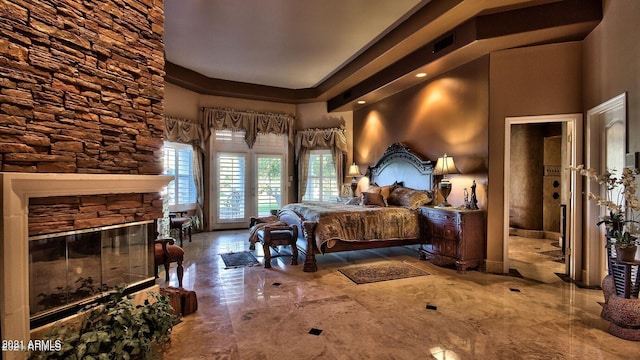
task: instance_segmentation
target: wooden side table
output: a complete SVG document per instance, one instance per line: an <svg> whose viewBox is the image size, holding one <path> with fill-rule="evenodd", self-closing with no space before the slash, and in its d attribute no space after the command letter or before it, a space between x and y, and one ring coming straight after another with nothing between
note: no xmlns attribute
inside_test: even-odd
<svg viewBox="0 0 640 360"><path fill-rule="evenodd" d="M470 268L481 267L485 258L486 247L485 224L485 213L481 210L467 210L450 207L420 207L421 235L429 245L424 248L420 248L421 255L429 259L432 263L441 266L455 265L458 272L463 272Z"/></svg>

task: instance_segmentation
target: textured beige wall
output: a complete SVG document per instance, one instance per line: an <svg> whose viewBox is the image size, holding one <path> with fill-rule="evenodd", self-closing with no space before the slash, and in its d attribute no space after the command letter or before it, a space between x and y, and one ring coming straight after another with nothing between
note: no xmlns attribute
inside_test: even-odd
<svg viewBox="0 0 640 360"><path fill-rule="evenodd" d="M169 83L165 82L165 116L183 118L192 121L201 121L199 107L200 95L194 92Z"/></svg>
<svg viewBox="0 0 640 360"><path fill-rule="evenodd" d="M544 138L543 127L536 124L516 124L511 127L511 153L510 170L511 174L509 215L510 221L510 227L532 230L542 230L542 218L543 166L543 152Z"/></svg>
<svg viewBox="0 0 640 360"><path fill-rule="evenodd" d="M581 93L582 77L582 44L578 42L565 43L530 47L501 51L492 53L490 62L489 145L489 184L487 244L487 270L493 272L502 272L504 240L504 201L503 191L504 187L504 151L505 121L506 117L578 113L582 113L582 97Z"/></svg>
<svg viewBox="0 0 640 360"><path fill-rule="evenodd" d="M640 85L640 33L638 25L640 17L640 1L632 0L604 0L603 5L604 18L598 26L583 42L584 56L583 70L584 84L584 111L592 108L622 93L627 92L628 152L640 152Z"/></svg>
<svg viewBox="0 0 640 360"><path fill-rule="evenodd" d="M427 159L434 161L445 153L453 157L461 174L449 176L454 187L448 201L455 206L463 205L463 188L470 188L472 181L476 179L478 200L480 208L486 208L486 201L488 138L488 80L489 58L483 57L436 78L415 86L381 101L354 112L354 160L360 165L373 165L381 157L388 146L396 142L402 142Z"/></svg>

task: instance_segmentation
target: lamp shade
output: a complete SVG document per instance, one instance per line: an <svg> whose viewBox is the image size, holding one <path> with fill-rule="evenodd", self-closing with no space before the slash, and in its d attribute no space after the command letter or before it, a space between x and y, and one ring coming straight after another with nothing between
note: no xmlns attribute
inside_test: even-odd
<svg viewBox="0 0 640 360"><path fill-rule="evenodd" d="M439 175L456 174L460 172L455 165L453 157L445 155L444 153L443 157L438 158L436 165L433 171L433 175Z"/></svg>
<svg viewBox="0 0 640 360"><path fill-rule="evenodd" d="M348 171L347 176L351 176L353 177L360 176L360 170L358 166L354 162L351 166L350 164Z"/></svg>

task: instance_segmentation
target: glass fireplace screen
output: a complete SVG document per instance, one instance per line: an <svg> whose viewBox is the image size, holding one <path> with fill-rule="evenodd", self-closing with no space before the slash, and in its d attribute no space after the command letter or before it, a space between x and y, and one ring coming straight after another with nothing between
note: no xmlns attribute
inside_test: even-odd
<svg viewBox="0 0 640 360"><path fill-rule="evenodd" d="M153 220L60 233L34 236L29 238L29 281L30 314L32 318L67 308L71 306L97 299L117 287L128 287L153 280L153 238L155 234Z"/></svg>

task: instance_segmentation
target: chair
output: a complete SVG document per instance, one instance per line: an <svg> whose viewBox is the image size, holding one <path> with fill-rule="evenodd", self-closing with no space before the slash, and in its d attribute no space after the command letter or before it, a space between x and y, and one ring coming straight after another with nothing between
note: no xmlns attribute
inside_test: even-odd
<svg viewBox="0 0 640 360"><path fill-rule="evenodd" d="M170 263L175 262L177 263L177 276L180 289L183 287L183 275L184 271L183 266L184 251L180 246L174 245L175 241L173 238L166 238L164 239L156 239L154 246L154 272L155 278L158 278L158 266L164 265L165 271L165 281L169 282L169 271Z"/></svg>
<svg viewBox="0 0 640 360"><path fill-rule="evenodd" d="M183 246L183 238L187 233L189 238L189 242L192 242L192 228L193 224L192 220L188 217L174 217L170 216L170 230L177 229L179 233L180 246Z"/></svg>

